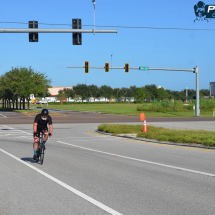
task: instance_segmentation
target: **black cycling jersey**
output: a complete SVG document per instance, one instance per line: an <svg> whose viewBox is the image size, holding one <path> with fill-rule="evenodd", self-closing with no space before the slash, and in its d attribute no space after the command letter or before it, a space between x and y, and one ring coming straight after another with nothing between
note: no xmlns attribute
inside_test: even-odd
<svg viewBox="0 0 215 215"><path fill-rule="evenodd" d="M37 123L37 130L42 130L46 128L47 128L48 123L50 125L52 125L52 118L48 115L47 119L45 120L42 119L42 114L38 114L35 118L34 123Z"/></svg>

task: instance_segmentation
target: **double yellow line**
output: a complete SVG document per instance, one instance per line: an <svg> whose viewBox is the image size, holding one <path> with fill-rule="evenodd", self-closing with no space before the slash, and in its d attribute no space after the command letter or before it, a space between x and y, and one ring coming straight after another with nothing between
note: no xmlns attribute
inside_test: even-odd
<svg viewBox="0 0 215 215"><path fill-rule="evenodd" d="M66 115L54 112L51 112L50 115L56 117L65 117L70 115ZM27 116L32 117L36 116L39 112L25 112L27 113L22 113Z"/></svg>
<svg viewBox="0 0 215 215"><path fill-rule="evenodd" d="M169 145L160 144L145 142L139 141L129 140L121 139L119 140L127 141L131 142L142 143L150 145L160 146L174 148L186 149L190 150L201 151L211 152L215 152L214 150L204 149L194 148L188 147L190 148L186 147L177 146Z"/></svg>
<svg viewBox="0 0 215 215"><path fill-rule="evenodd" d="M93 133L88 130L87 129L87 133L99 136L105 137L107 136L103 135Z"/></svg>
<svg viewBox="0 0 215 215"><path fill-rule="evenodd" d="M155 143L151 143L143 141L128 140L126 139L118 139L124 141L125 141L138 143L152 145L165 147L174 148L184 149L198 151L212 152L214 153L215 151L214 150L206 149L193 148L189 147L190 148L186 147L179 146L167 145ZM101 135L93 133L88 130L87 133L88 133L99 136L106 137L105 135Z"/></svg>

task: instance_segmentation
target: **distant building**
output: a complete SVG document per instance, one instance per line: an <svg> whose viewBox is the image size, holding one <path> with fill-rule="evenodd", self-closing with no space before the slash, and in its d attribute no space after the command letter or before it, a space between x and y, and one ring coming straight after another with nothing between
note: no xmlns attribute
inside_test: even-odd
<svg viewBox="0 0 215 215"><path fill-rule="evenodd" d="M51 95L51 97L54 97L58 95L58 91L61 90L63 90L65 88L69 89L73 89L73 87L66 87L56 86L51 87L53 88L48 88L48 90Z"/></svg>
<svg viewBox="0 0 215 215"><path fill-rule="evenodd" d="M210 92L210 96L215 96L215 82L210 82L209 88Z"/></svg>

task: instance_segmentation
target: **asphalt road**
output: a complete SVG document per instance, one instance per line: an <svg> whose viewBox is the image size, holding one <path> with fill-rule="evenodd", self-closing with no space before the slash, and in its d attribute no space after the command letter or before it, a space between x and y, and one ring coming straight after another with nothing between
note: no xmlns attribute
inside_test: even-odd
<svg viewBox="0 0 215 215"><path fill-rule="evenodd" d="M93 131L100 123L54 123L53 137L46 142L45 160L42 166L32 160L33 153L32 144L32 116L25 116L31 119L31 124L0 124L0 214L62 214L89 215L116 214L141 215L145 214L156 215L189 215L215 214L215 185L214 150L159 145L130 140L117 137L99 135Z"/></svg>
<svg viewBox="0 0 215 215"><path fill-rule="evenodd" d="M141 122L139 116L128 116L120 115L106 114L102 114L95 112L86 112L68 111L54 110L50 110L50 114L54 120L55 123L113 123L120 122L118 123L129 122ZM22 113L18 112L14 112L0 111L0 124L28 124L32 123L37 113L33 112L27 112L27 109L26 112ZM176 117L146 117L146 121L151 123L154 122L195 122L193 123L200 122L215 122L215 118L211 117L182 117L184 118Z"/></svg>

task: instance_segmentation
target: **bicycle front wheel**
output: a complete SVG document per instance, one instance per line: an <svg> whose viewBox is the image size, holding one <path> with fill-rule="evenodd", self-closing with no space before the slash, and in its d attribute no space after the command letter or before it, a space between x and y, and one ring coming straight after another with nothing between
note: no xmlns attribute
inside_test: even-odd
<svg viewBox="0 0 215 215"><path fill-rule="evenodd" d="M42 166L44 159L44 147L45 146L41 145L40 152L40 163Z"/></svg>

